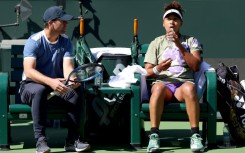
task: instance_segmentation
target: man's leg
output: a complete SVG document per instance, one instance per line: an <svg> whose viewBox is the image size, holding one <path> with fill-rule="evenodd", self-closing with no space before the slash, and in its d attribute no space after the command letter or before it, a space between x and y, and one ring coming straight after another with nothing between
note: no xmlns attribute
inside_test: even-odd
<svg viewBox="0 0 245 153"><path fill-rule="evenodd" d="M50 148L47 145L46 132L45 134L47 115L47 91L45 86L43 85L32 82L28 82L30 83L23 83L20 90L21 98L23 102L27 102L32 105L32 112L33 124L34 136L37 142L36 147L37 145L37 152L40 153L46 153L50 152Z"/></svg>
<svg viewBox="0 0 245 153"><path fill-rule="evenodd" d="M79 152L80 151L88 150L90 147L90 145L86 143L82 143L80 139L79 127L80 125L80 116L82 108L81 102L82 102L81 96L82 92L81 93L80 88L77 88L76 91L72 89L68 91L65 95L64 95L60 97L64 100L65 108L68 111L67 116L68 134L66 139L65 150L68 151L73 151L75 150ZM79 96L78 94L79 92Z"/></svg>

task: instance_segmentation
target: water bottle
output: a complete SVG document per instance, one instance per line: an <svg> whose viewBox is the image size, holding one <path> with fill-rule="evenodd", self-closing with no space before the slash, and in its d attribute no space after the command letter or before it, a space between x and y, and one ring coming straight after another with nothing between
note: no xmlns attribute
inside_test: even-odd
<svg viewBox="0 0 245 153"><path fill-rule="evenodd" d="M172 49L175 44L174 45L173 38L167 38L168 42L168 48L171 49ZM169 32L174 32L174 29L172 28L171 27Z"/></svg>
<svg viewBox="0 0 245 153"><path fill-rule="evenodd" d="M227 123L225 123L223 129L223 143L224 147L230 147L231 146L231 142L229 128Z"/></svg>
<svg viewBox="0 0 245 153"><path fill-rule="evenodd" d="M96 66L95 69L95 73L96 73L100 74L96 77L95 77L94 81L94 85L97 86L101 86L103 82L103 71L102 67L98 66Z"/></svg>

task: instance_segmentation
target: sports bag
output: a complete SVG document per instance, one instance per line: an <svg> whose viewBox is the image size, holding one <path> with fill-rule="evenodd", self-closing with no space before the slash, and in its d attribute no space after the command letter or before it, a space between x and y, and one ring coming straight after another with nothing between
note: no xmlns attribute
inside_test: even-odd
<svg viewBox="0 0 245 153"><path fill-rule="evenodd" d="M236 65L232 66L227 66L223 63L219 63L218 67L216 68L217 78L217 106L220 113L224 122L228 124L231 135L231 136L236 144L245 144L245 104L244 100L245 96L245 92L239 81L239 71Z"/></svg>

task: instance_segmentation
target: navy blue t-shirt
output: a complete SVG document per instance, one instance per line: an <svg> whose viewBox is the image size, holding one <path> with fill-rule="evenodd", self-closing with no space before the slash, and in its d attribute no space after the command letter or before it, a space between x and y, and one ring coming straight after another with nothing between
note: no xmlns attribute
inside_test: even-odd
<svg viewBox="0 0 245 153"><path fill-rule="evenodd" d="M60 35L57 41L55 42L50 42L46 37L44 31L41 31L37 33L32 35L27 41L25 45L23 53L24 55L24 60L28 58L34 58L36 61L36 70L45 75L52 78L63 78L63 61L66 57L72 59L74 55L73 54L73 47L71 41L68 37L68 36L64 34ZM23 80L26 79L25 74L23 74Z"/></svg>

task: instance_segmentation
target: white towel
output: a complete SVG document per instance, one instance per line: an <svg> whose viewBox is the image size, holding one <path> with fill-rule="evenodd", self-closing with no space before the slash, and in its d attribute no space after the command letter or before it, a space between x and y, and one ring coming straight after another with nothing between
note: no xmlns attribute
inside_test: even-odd
<svg viewBox="0 0 245 153"><path fill-rule="evenodd" d="M196 89L199 101L201 99L206 88L205 89L206 85L205 87L206 81L205 72L210 69L212 69L211 65L205 62L205 61L201 61L203 62L201 63L200 68L198 72L195 72L194 76L194 80L196 87Z"/></svg>
<svg viewBox="0 0 245 153"><path fill-rule="evenodd" d="M130 87L131 83L136 83L137 81L136 77L135 79L134 77L134 73L142 74L141 75L141 100L147 100L149 99L148 94L148 92L146 84L146 80L145 78L147 74L147 71L139 65L134 65L132 66L128 66L115 76L111 76L109 82L109 86L114 87L126 88Z"/></svg>
<svg viewBox="0 0 245 153"><path fill-rule="evenodd" d="M96 60L103 54L105 53L116 54L120 54L131 55L131 50L130 48L118 47L99 47L97 48L92 48L90 49L92 53Z"/></svg>
<svg viewBox="0 0 245 153"><path fill-rule="evenodd" d="M138 65L134 65L132 66L128 66L122 70L123 71L119 73L115 76L111 76L109 82L109 86L114 87L118 87L125 88L130 87L131 82L132 83L136 83L137 79L135 78L134 77L134 73L138 73L142 75L146 75L147 73L145 69Z"/></svg>

